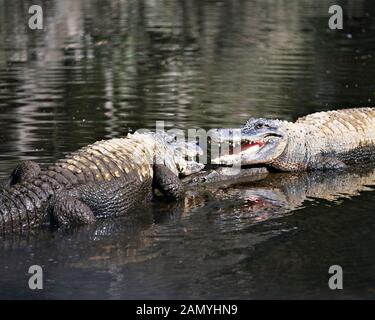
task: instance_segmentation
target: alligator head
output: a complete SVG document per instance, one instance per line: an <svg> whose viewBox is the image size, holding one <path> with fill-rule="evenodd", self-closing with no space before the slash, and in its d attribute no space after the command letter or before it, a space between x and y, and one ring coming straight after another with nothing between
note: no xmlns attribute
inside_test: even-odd
<svg viewBox="0 0 375 320"><path fill-rule="evenodd" d="M195 159L204 152L202 150L197 144L197 142L187 142L183 139L179 139L178 136L164 132L159 132L157 133L148 133L143 135L145 136L152 137L156 143L156 158L157 163L165 165L173 172L177 175L186 176L199 172L206 166Z"/></svg>
<svg viewBox="0 0 375 320"><path fill-rule="evenodd" d="M202 148L198 146L196 142L179 142L178 141L170 143L174 151L173 154L173 161L178 171L179 175L183 176L187 176L198 172L202 170L205 166L205 165L196 161L196 156L203 154Z"/></svg>
<svg viewBox="0 0 375 320"><path fill-rule="evenodd" d="M282 125L283 121L258 118L250 118L241 129L219 129L210 137L214 142L227 143L232 146L240 142L240 148L234 148L232 153L226 154L220 154L220 156L211 160L212 164L224 164L229 165L240 162L243 165L247 165L266 164L270 163L281 155L284 151L288 142L288 137L284 126ZM236 140L234 132L239 132L238 138Z"/></svg>

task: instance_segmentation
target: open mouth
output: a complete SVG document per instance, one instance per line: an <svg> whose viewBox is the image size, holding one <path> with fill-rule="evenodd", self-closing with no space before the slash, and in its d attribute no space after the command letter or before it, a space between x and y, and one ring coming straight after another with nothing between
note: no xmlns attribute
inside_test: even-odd
<svg viewBox="0 0 375 320"><path fill-rule="evenodd" d="M256 140L244 139L242 139L241 144L241 152L248 151L255 151L260 149L268 143L270 139L275 138L279 138L282 136L281 135L273 133L271 133L264 136L260 139Z"/></svg>
<svg viewBox="0 0 375 320"><path fill-rule="evenodd" d="M220 156L211 158L211 164L233 164L233 162L240 160L241 156L251 157L255 157L260 151L262 149L275 138L281 137L281 135L273 133L270 133L254 139L248 138L242 137L241 141L228 141L225 143L229 144L229 148L224 148L219 142L220 152Z"/></svg>
<svg viewBox="0 0 375 320"><path fill-rule="evenodd" d="M227 149L220 149L221 157L234 156L238 155L242 153L247 152L247 153L252 152L250 153L256 152L261 148L267 143L267 140L261 139L263 140L253 140L243 139L240 143L240 148L235 148L236 144L237 146L239 145L232 141L229 142L229 148ZM219 146L221 147L220 143Z"/></svg>
<svg viewBox="0 0 375 320"><path fill-rule="evenodd" d="M241 152L242 152L254 147L260 148L264 146L265 142L260 140L247 140L247 139L241 142Z"/></svg>
<svg viewBox="0 0 375 320"><path fill-rule="evenodd" d="M260 148L264 146L267 142L266 140L251 140L245 139L240 142L240 148L234 148L237 144L232 141L229 142L229 148L225 153L225 151L221 149L221 152L225 155L234 155L240 153L241 153L252 148L254 148L250 151L261 149Z"/></svg>

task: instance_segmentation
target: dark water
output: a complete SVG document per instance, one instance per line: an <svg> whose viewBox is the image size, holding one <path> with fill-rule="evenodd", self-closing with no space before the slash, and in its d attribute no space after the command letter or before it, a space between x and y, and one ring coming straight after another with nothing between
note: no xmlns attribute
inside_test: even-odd
<svg viewBox="0 0 375 320"><path fill-rule="evenodd" d="M20 160L33 159L45 165L82 146L100 139L120 136L132 129L155 128L155 120L164 120L168 128L214 127L239 125L251 115L274 117L290 120L312 112L342 107L373 106L375 98L375 5L371 0L334 1L344 7L344 31L328 30L328 7L334 3L328 0L312 1L114 1L18 1L0 0L0 173L3 178ZM142 212L135 212L129 217L103 221L96 226L57 232L42 231L28 236L7 238L0 243L0 298L346 298L375 298L375 239L374 196L375 174L373 170L355 169L349 172L327 175L276 175L256 183L250 182L188 194L184 204L172 205L159 200ZM32 31L27 28L28 6L39 3L44 7L44 30ZM27 289L28 267L33 264L44 266L44 289L38 292ZM344 269L344 289L333 291L328 288L328 267L337 264Z"/></svg>

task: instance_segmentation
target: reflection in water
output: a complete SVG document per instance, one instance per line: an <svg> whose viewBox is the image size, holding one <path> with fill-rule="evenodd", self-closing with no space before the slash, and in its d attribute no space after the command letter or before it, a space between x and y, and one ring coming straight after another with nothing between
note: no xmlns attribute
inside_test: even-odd
<svg viewBox="0 0 375 320"><path fill-rule="evenodd" d="M121 135L141 127L154 128L156 120L165 120L167 128L238 126L250 116L265 116L291 120L309 113L341 107L374 106L375 6L371 0L336 1L344 8L344 31L328 30L328 7L333 3L327 0L177 1L120 0L0 1L0 178L5 177L20 160L34 159L43 165L51 164L64 154L97 140ZM100 298L172 297L176 298L287 297L339 297L340 293L327 292L327 266L340 263L349 277L345 283L346 296L363 297L375 291L369 287L374 280L374 221L371 212L374 205L373 191L363 192L373 185L372 170L334 174L277 175L224 183L190 190L183 207L157 200L150 210L121 219L100 222L97 226L57 232L41 231L32 235L7 239L0 244L0 277L1 297L85 297ZM30 264L42 264L45 268L46 290L31 293L25 287L25 272ZM28 6L39 3L44 7L44 31L32 31L27 28Z"/></svg>
<svg viewBox="0 0 375 320"><path fill-rule="evenodd" d="M372 38L374 31L370 1L347 1L345 26L350 35L327 30L326 22L328 1L315 2L314 6L308 1L298 3L282 1L275 5L270 1L227 1L223 2L185 1L166 1L160 4L149 1L119 1L115 0L87 1L69 0L65 1L43 1L45 20L43 33L26 29L28 1L0 2L0 97L1 121L3 125L1 153L1 167L12 168L8 160L36 157L48 162L67 151L101 138L115 136L140 127L154 127L155 120L165 119L167 126L187 127L196 126L211 127L237 125L247 119L248 115L281 117L286 119L339 105L352 106L371 104L373 97L372 78L369 72L372 66Z"/></svg>
<svg viewBox="0 0 375 320"><path fill-rule="evenodd" d="M24 259L21 264L21 268L37 260L46 265L54 273L48 276L54 279L47 296L60 297L76 297L78 292L63 292L56 287L67 280L65 273L70 275L80 271L91 273L100 270L100 274L106 278L106 291L100 293L83 291L85 296L94 296L115 298L152 297L153 292L164 281L183 285L180 275L169 272L175 269L184 269L186 260L193 274L201 272L204 264L203 275L213 277L213 284L223 270L234 268L242 275L246 271L241 268L248 268L246 261L255 259L248 252L262 246L267 246L287 233L295 233L297 228L290 222L289 215L307 206L335 206L339 206L342 201L360 196L364 191L372 191L375 186L375 170L371 168L360 171L356 168L346 171L270 174L266 177L257 175L258 179L250 178L239 183L235 181L218 184L210 184L189 190L184 202L175 204L158 199L149 211L135 212L128 217L100 221L96 226L85 226L77 229L63 230L54 233L41 231L27 237L13 236L2 241L0 258L6 268L18 260L21 252ZM295 257L290 257L288 252L278 252L275 256L283 254L283 264L288 265L290 259L301 264ZM234 297L251 297L255 288L237 292ZM207 283L201 288L199 282L193 292L189 292L188 297L199 297L199 290L204 290ZM17 283L18 275L12 272L12 283ZM139 277L145 277L147 282L134 282L133 276L139 281ZM172 297L171 293L160 290L167 297ZM272 282L271 278L266 277L261 281ZM220 289L213 297L220 297ZM22 288L20 295L28 294ZM168 266L170 258L175 262ZM184 293L179 292L180 297L185 297ZM225 288L225 282L218 288ZM152 291L147 291L148 286L152 287ZM55 249L50 252L50 245ZM152 274L147 274L152 267ZM130 289L131 295L126 293Z"/></svg>
<svg viewBox="0 0 375 320"><path fill-rule="evenodd" d="M197 175L191 180L187 178L185 182L188 189L185 201L185 211L208 205L217 205L217 213L224 213L220 218L227 219L232 223L237 220L238 224L230 226L225 226L226 230L229 228L242 229L257 223L284 216L295 211L317 203L321 204L323 199L338 205L345 199L350 199L355 196L359 196L363 191L372 191L375 184L375 170L371 167L353 167L343 171L321 171L286 173L269 173L265 168L246 169L242 171L243 177L237 176L233 177L222 175L223 168L209 172L204 172ZM202 178L210 175L220 171L220 175L215 175L215 179L205 183Z"/></svg>
<svg viewBox="0 0 375 320"><path fill-rule="evenodd" d="M248 169L244 178L232 180L220 181L205 185L197 186L193 183L193 188L188 191L187 203L190 209L205 202L210 198L225 200L219 211L223 210L225 217L230 212L240 219L246 219L238 224L240 228L246 227L247 222L251 224L268 220L272 218L276 218L303 208L313 202L324 200L338 204L345 198L350 199L355 196L359 196L363 191L373 191L375 186L375 169L370 167L353 167L346 170L332 171L319 171L295 173L266 173L257 169ZM235 202L236 206L228 210ZM255 172L251 176L251 171Z"/></svg>

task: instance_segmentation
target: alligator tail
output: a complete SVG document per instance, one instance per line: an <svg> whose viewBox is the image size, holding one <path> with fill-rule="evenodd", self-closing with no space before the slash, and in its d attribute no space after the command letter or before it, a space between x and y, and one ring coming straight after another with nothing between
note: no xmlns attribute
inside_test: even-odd
<svg viewBox="0 0 375 320"><path fill-rule="evenodd" d="M54 193L54 189L51 184L39 178L31 182L26 182L20 183L12 187L0 190L0 233L15 232L22 232L27 231L34 227L42 224L47 219L47 212L48 200Z"/></svg>

